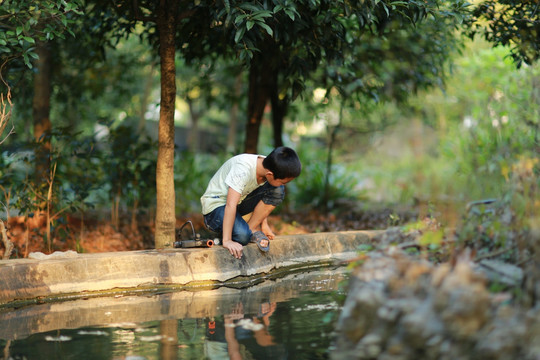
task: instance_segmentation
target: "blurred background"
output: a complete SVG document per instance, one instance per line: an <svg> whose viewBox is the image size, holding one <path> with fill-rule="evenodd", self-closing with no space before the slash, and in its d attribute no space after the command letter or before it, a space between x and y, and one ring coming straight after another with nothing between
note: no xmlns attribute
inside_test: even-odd
<svg viewBox="0 0 540 360"><path fill-rule="evenodd" d="M313 66L315 51L308 42L293 45L272 21L281 16L298 27L310 9L279 1L266 10L235 2L236 16L233 55L198 38L191 27L181 22L175 60L174 161L175 212L179 224L190 218L201 231L199 199L214 171L230 156L247 151L266 155L278 144L296 149L303 163L303 174L287 186L286 202L276 211L274 225L279 234L289 233L382 228L430 222L443 229L460 229L454 235L463 242L475 239L501 245L538 224L540 204L539 187L539 133L540 74L533 43L500 45L488 36L474 36L483 20L465 1L397 2L386 1L387 10L398 10L401 2L416 9L405 17L416 25L408 28L398 14L361 26L362 14L336 16L334 26L339 37L327 39ZM33 250L75 249L79 251L97 251L152 248L156 202L156 168L161 101L161 71L156 41L156 30L135 18L128 24L131 12L107 14L102 1L89 1L72 10L61 8L67 30L50 29L46 40L31 40L27 28L9 27L0 37L5 56L15 54L7 37L19 37L22 48L3 68L3 114L10 113L0 150L0 185L4 220L15 249L12 257L23 257ZM258 132L251 132L254 71L261 66L259 74L278 72L276 98L263 102ZM261 41L258 51L249 51L249 30L284 41L275 49L265 49ZM48 71L50 78L44 94L40 75ZM6 15L16 5L5 2L0 5ZM259 59L279 56L276 66ZM46 107L46 121L39 120L39 108ZM260 81L258 89L270 89L274 85ZM444 236L440 232L430 240L435 244ZM120 32L111 25L126 22ZM205 8L202 0L194 5ZM376 6L368 10L377 15Z"/></svg>

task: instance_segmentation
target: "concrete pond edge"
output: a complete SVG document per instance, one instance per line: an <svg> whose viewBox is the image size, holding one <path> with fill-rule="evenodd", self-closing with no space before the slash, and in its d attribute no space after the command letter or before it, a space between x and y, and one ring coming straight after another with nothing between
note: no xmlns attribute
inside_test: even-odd
<svg viewBox="0 0 540 360"><path fill-rule="evenodd" d="M39 303L59 301L90 297L163 291L186 290L197 290L223 286L236 287L248 286L268 278L282 276L291 272L341 264L357 257L360 245L369 244L382 231L345 231L295 235L278 236L271 243L270 253L262 253L254 243L244 247L244 256L239 260L234 258L222 247L183 249L164 249L84 254L75 254L71 252L65 256L49 256L42 259L16 259L0 261L0 310Z"/></svg>

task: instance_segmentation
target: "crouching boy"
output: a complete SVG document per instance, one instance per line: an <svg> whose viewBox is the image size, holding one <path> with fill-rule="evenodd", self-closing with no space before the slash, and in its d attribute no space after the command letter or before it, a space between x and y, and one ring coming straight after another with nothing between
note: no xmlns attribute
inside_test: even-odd
<svg viewBox="0 0 540 360"><path fill-rule="evenodd" d="M221 234L223 247L227 248L231 254L239 260L242 256L243 246L254 241L262 251L267 252L271 241L275 236L268 225L268 215L283 201L285 193L284 185L298 177L301 171L301 163L295 151L287 147L278 147L267 156L252 154L243 154L234 156L225 162L213 176L204 194L201 198L201 202L205 225L209 230ZM242 218L249 213L253 213L247 222Z"/></svg>

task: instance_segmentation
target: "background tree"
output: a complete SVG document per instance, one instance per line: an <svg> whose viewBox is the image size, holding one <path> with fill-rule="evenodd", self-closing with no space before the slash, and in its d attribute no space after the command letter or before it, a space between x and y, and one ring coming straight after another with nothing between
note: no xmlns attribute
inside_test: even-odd
<svg viewBox="0 0 540 360"><path fill-rule="evenodd" d="M55 37L64 37L65 31L70 32L69 28L74 21L75 15L80 15L79 6L79 1L74 1L70 3L63 1L48 0L37 3L30 1L13 1L7 0L0 3L0 137L10 122L12 110L11 88L9 74L14 63L16 68L21 66L18 62L22 61L27 68L32 68L32 59L40 60L38 83L47 81L50 74L49 57L47 50L47 42ZM49 90L39 94L44 101L34 103L34 114L42 120L38 125L39 130L47 130L49 125L48 118L49 107L47 105ZM6 251L5 256L9 257L11 250L6 242ZM48 160L45 160L40 169L47 169ZM50 151L50 144L46 144L49 151ZM7 135L11 134L11 130Z"/></svg>
<svg viewBox="0 0 540 360"><path fill-rule="evenodd" d="M156 192L157 196L155 238L155 248L171 247L174 241L176 220L175 213L174 162L174 122L176 91L176 75L175 58L176 52L175 35L179 25L195 11L196 5L188 1L163 0L157 1L140 1L124 2L117 5L109 1L89 1L94 7L93 15L101 18L104 24L111 24L110 29L103 27L113 36L125 36L135 31L137 24L142 24L145 30L143 37L147 38L158 49L160 60L161 90L160 115L158 130L158 151L156 171Z"/></svg>
<svg viewBox="0 0 540 360"><path fill-rule="evenodd" d="M532 261L527 261L524 266L523 297L530 307L538 303L539 293L537 284L540 277L540 252L538 246L538 230L540 219L537 208L534 204L538 201L532 200L532 205L524 205L523 198L534 199L540 183L531 179L538 178L539 167L535 166L538 162L540 122L537 109L540 102L540 77L532 75L529 80L533 90L527 95L526 100L532 104L532 112L525 111L518 117L518 121L529 128L527 132L533 135L533 146L531 146L533 155L529 158L527 152L523 152L521 160L514 160L514 165L502 168L510 189L506 197L498 201L499 208L512 208L516 215L512 222L521 228L528 235L521 237L516 237L519 249L524 249L531 254ZM540 2L533 1L497 0L483 1L476 5L472 13L474 17L468 22L469 28L469 34L473 39L477 34L495 46L503 45L510 48L510 54L517 68L521 68L523 64L533 65L540 57ZM495 102L499 102L500 97L496 95ZM490 113L495 113L491 107ZM512 139L518 138L513 134ZM520 142L527 142L520 138Z"/></svg>
<svg viewBox="0 0 540 360"><path fill-rule="evenodd" d="M405 109L407 100L419 90L437 86L442 87L450 65L449 60L460 49L461 39L456 33L461 20L458 16L441 16L437 14L429 14L412 28L404 28L402 19L396 16L390 17L383 27L366 32L362 29L355 27L352 19L344 23L348 34L344 41L349 42L340 58L329 59L314 76L310 86L324 85L326 89L325 96L313 110L313 113L323 113L328 130L328 151L323 192L318 205L327 211L330 209L329 200L331 196L330 179L332 175L333 151L341 131L346 129L347 133L339 142L346 142L348 138L357 139L359 134L372 132L390 125L388 119L383 119L383 123L373 123L369 113L375 103L387 101L396 103Z"/></svg>
<svg viewBox="0 0 540 360"><path fill-rule="evenodd" d="M196 152L207 150L214 151L226 147L230 152L234 152L237 147L236 140L238 129L238 120L239 104L244 93L242 78L242 68L233 62L225 59L217 59L210 61L205 60L189 64L180 58L177 62L177 80L178 96L187 103L189 111L189 129L187 135L186 146L189 151ZM227 143L223 144L215 139L207 139L201 136L199 129L203 124L214 129L223 128L228 128Z"/></svg>
<svg viewBox="0 0 540 360"><path fill-rule="evenodd" d="M76 15L80 15L80 1L67 2L58 0L47 0L37 3L33 1L17 1L5 0L0 5L0 68L2 115L0 126L1 134L7 125L11 108L11 88L8 74L11 70L10 66L17 60L21 60L29 68L33 68L32 59L39 59L40 54L42 61L47 61L47 42L57 37L63 38L66 32L70 32L69 28L76 20ZM41 114L47 112L47 106L35 103L36 111ZM46 81L47 65L43 66L41 73L46 75L40 81ZM21 66L15 62L15 67ZM46 92L42 96L47 97Z"/></svg>
<svg viewBox="0 0 540 360"><path fill-rule="evenodd" d="M179 34L180 48L188 59L199 58L210 51L227 56L238 56L249 69L249 85L245 148L245 152L256 152L261 120L266 106L269 101L273 104L274 145L282 144L281 131L289 103L304 91L305 82L317 68L327 61L339 61L353 42L346 38L358 40L358 35L364 32L382 30L391 19L401 19L401 25L411 24L422 19L429 13L447 14L450 10L458 12L463 10L461 1L428 2L418 1L366 1L361 4L353 5L346 1L312 1L288 2L276 1L260 3L225 2L225 8L204 8L189 19L194 23L183 27ZM209 28L202 27L196 28L194 24L202 22L206 18L211 18L214 25ZM443 4L450 6L439 9L437 7Z"/></svg>
<svg viewBox="0 0 540 360"><path fill-rule="evenodd" d="M73 161L73 154L60 153L78 141L80 145L88 140L81 137L81 130L85 130L85 136L91 134L97 122L97 115L90 125L85 125L86 115L91 112L98 115L99 111L96 106L89 106L90 111L85 113L85 105L89 104L88 98L95 98L106 93L112 82L119 88L125 83L118 74L129 76L132 65L122 66L114 61L122 57L109 57L106 64L104 47L111 40L96 33L99 23L98 19L89 16L83 17L79 16L70 22L70 31L77 39L49 34L48 40L38 40L35 47L36 57L29 65L35 67L31 72L15 59L9 73L11 82L17 82L12 92L15 96L14 104L17 108L17 119L33 119L33 131L28 131L28 125L19 124L19 133L11 146L27 141L32 143L34 173L32 182L26 181L35 199L30 214L47 217L47 224L51 223L50 214L63 206L64 198L51 193L51 189L57 190L59 196L63 187L76 187L81 190L75 197L83 205L91 185L80 181L76 184L62 183L63 179L68 179L67 173L74 177L77 170L67 168L63 161ZM106 77L102 71L106 69L110 70ZM18 196L26 196L23 189ZM81 151L76 151L77 156L82 156ZM125 91L125 97L133 92ZM83 210L86 206L75 207ZM101 83L94 79L104 79ZM71 143L65 139L72 139Z"/></svg>
<svg viewBox="0 0 540 360"><path fill-rule="evenodd" d="M540 3L536 1L504 0L490 0L486 1L482 1L475 5L472 13L473 17L467 22L470 27L469 35L473 37L477 35L483 36L486 40L496 45L500 45L509 46L511 50L511 55L519 68L523 63L531 64L540 57Z"/></svg>

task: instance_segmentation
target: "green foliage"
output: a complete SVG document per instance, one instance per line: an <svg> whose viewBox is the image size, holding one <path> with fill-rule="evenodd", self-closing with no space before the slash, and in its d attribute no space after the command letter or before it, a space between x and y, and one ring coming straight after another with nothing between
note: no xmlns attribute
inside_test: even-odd
<svg viewBox="0 0 540 360"><path fill-rule="evenodd" d="M441 82L441 63L445 61L454 45L453 31L466 12L467 3L463 1L412 1L372 0L355 3L347 1L307 0L294 2L277 0L260 3L241 1L226 1L222 6L211 1L209 6L203 1L180 26L177 37L181 51L188 61L207 57L218 58L225 56L238 58L250 66L252 72L258 67L271 74L280 100L287 103L294 100L305 91L308 80L316 78L317 85L329 88L334 84L350 94L355 91L372 96L382 96L373 93L392 79L397 79L405 89L396 86L392 87L402 95L409 92L411 87L419 88ZM315 75L315 71L322 67L328 67L324 78ZM430 25L416 29L407 25L421 25L425 19ZM385 91L390 93L390 86L385 86ZM377 76L387 76L382 81ZM390 67L397 67L391 74Z"/></svg>
<svg viewBox="0 0 540 360"><path fill-rule="evenodd" d="M140 206L146 208L151 207L155 198L155 183L156 177L155 173L157 154L157 144L147 136L144 136L133 131L133 127L128 124L122 124L110 128L108 139L110 147L105 149L102 166L106 177L105 183L109 185L110 197L111 201L120 200L121 203L127 206Z"/></svg>
<svg viewBox="0 0 540 360"><path fill-rule="evenodd" d="M512 217L511 210L508 203L499 203L484 205L485 204L472 205L464 215L463 221L458 231L457 243L473 248L478 251L480 255L490 252L498 248L505 247L511 239L507 234L510 229Z"/></svg>
<svg viewBox="0 0 540 360"><path fill-rule="evenodd" d="M421 110L412 116L424 118L424 125L420 127L418 119L397 128L397 134L386 132L384 137L374 137L373 142L381 142L378 151L357 162L360 177L372 180L373 192L373 199L423 206L429 202L441 212L428 211L445 223L456 229L455 246L466 246L475 249L478 257L501 251L499 257L506 260L521 261L525 253L533 248L528 232L540 212L540 161L538 157L539 128L538 124L540 99L538 92L539 67L536 65L515 70L507 48L485 49L482 43L474 43L455 63L453 75L448 81L444 92L437 91L423 92L411 104ZM438 231L424 233L420 241L422 246L437 252L441 246L445 247L446 235ZM404 141L393 143L400 136L406 137ZM407 132L417 127L417 131Z"/></svg>
<svg viewBox="0 0 540 360"><path fill-rule="evenodd" d="M45 135L46 139L51 141L52 149L50 154L51 168L51 178L43 180L36 181L33 175L34 149L39 143L31 143L21 146L28 151L14 153L6 152L2 154L1 160L3 164L1 176L1 184L4 197L6 210L12 215L20 215L34 218L37 214L48 217L44 220L50 224L50 233L44 235L45 245L52 246L55 239L65 239L70 232L66 225L66 216L80 211L84 211L94 206L90 200L91 193L100 187L100 173L95 171L96 156L91 139L78 138L64 128L58 128Z"/></svg>
<svg viewBox="0 0 540 360"><path fill-rule="evenodd" d="M217 156L206 154L195 154L188 152L182 152L175 159L175 187L177 192L176 201L176 208L177 214L187 214L195 212L200 212L201 209L200 198L204 193L210 179L217 170L222 164L226 160L224 156Z"/></svg>
<svg viewBox="0 0 540 360"><path fill-rule="evenodd" d="M350 202L356 202L365 197L363 193L357 189L358 181L357 175L342 165L338 164L333 165L331 169L327 199L324 198L325 190L326 170L326 154L324 150L319 150L314 147L307 144L303 144L297 150L303 164L302 174L290 184L291 201L297 208L320 208L325 206L325 201L328 201L327 205L329 210L339 210L340 206Z"/></svg>
<svg viewBox="0 0 540 360"><path fill-rule="evenodd" d="M402 122L405 113L398 113L394 104L388 106L389 111L370 116L366 98L404 100L417 90L441 85L450 70L446 62L458 47L459 41L454 35L461 20L467 17L465 1L412 1L370 0L357 3L346 1L275 1L266 2L227 1L223 2L183 2L179 5L177 41L181 51L193 68L187 69L180 93L187 98L197 88L208 108L219 102L224 109L235 95L214 96L216 89L224 94L234 77L221 77L222 68L214 60L225 56L249 64L254 59L264 61L263 72L278 73L279 99L292 100L307 89L323 86L335 97L346 96L348 104L340 140L347 162L355 155L360 165L333 165L330 179L329 206L334 208L342 201L357 201L364 195L358 190L360 179L370 177L388 200L413 203L438 196L464 202L488 196L503 198L511 192L512 213L526 217L535 211L527 206L527 196L535 196L535 182L514 181L519 165L538 173L534 160L537 152L539 119L538 67L525 67L515 73L510 62L501 60L509 53L499 48L459 59L445 93L432 92L417 101L415 115L441 133L432 133L440 143L423 154L411 153L383 168L379 166L380 158L364 159L364 150L373 139L358 139L359 133L380 130L389 124ZM27 1L5 1L0 4L1 25L0 50L7 58L21 56L28 65L32 59L33 43L63 37L67 26L77 35L91 24L101 28L103 37L113 34L119 38L115 51L107 51L107 61L88 68L82 59L64 62L54 87L52 118L66 120L68 127L52 135L58 145L52 160L57 166L58 202L76 210L87 207L90 197L105 204L102 194L107 191L110 198L119 197L125 206L151 206L154 189L155 143L138 136L132 125L118 124L111 128L110 147L91 149L91 139L74 134L75 127L90 134L97 119L132 120L145 111L136 108L143 97L142 74L152 76L152 70L142 66L156 62L146 45L135 46L133 38L121 39L127 32L156 41L155 16L158 5L155 1L122 2L114 6L108 1L89 1L92 19L79 28L72 27L79 11L76 2L43 1L37 4ZM200 197L209 178L221 162L215 157L182 153L176 160L177 210L184 213L198 210ZM305 165L303 175L290 185L293 201L299 206L321 206L325 199L326 153L299 148ZM18 182L17 208L23 212L32 206L23 202L34 191L26 167L33 160L29 156L25 164L5 158L1 182L5 189ZM31 85L25 83L26 96L18 96L18 108L32 108L23 99L31 99ZM25 132L30 113L17 113L21 133ZM58 52L65 60L77 51L61 47ZM308 109L309 121L323 110L315 106ZM95 59L100 47L91 47L89 58ZM206 68L200 59L213 65ZM372 168L362 167L371 161ZM362 94L352 100L351 94ZM315 75L322 65L327 67Z"/></svg>
<svg viewBox="0 0 540 360"><path fill-rule="evenodd" d="M53 0L34 1L22 0L5 0L0 3L0 45L0 62L2 66L11 59L22 57L26 66L32 69L32 59L38 57L34 52L35 41L48 41L58 37L63 38L66 31L70 32L69 28L76 20L76 15L82 15L80 8L82 3L78 0L73 1Z"/></svg>
<svg viewBox="0 0 540 360"><path fill-rule="evenodd" d="M469 57L459 64L462 70L460 77L448 94L456 97L461 108L453 106L455 110L449 109L449 114L460 111L455 120L459 122L450 128L450 132L441 144L443 161L453 160L457 177L467 184L470 193L482 198L487 196L500 197L503 186L509 179L509 174L513 165L522 156L534 157L538 136L538 107L540 100L536 83L540 77L539 67L525 68L514 72L511 64L499 61L508 53L500 48L482 52L477 56ZM470 183L470 174L474 174L483 181Z"/></svg>
<svg viewBox="0 0 540 360"><path fill-rule="evenodd" d="M102 169L94 165L98 162L99 153L95 151L95 144L92 137L88 137L80 136L71 132L69 128L54 128L50 135L50 140L53 145L53 150L51 153L51 162L57 166L53 187L57 194L56 201L56 205L58 209L65 208L71 213L87 210L95 206L90 200L91 192L99 190L103 176Z"/></svg>
<svg viewBox="0 0 540 360"><path fill-rule="evenodd" d="M348 45L343 52L343 56L336 61L329 59L324 73L326 87L336 86L343 98L360 97L356 101L366 98L376 100L395 100L401 103L418 90L442 85L444 81L451 57L461 47L461 40L456 31L466 11L465 3L460 4L444 2L438 11L427 10L414 1L408 3L407 12L396 8L396 12L403 16L391 15L382 24L378 22L378 31L366 32L353 26L354 19L349 19L345 25L347 32L345 39ZM404 18L410 19L416 26L407 28ZM453 4L452 10L446 7Z"/></svg>
<svg viewBox="0 0 540 360"><path fill-rule="evenodd" d="M50 180L38 182L43 186L36 185L33 174L34 151L32 151L34 144L23 145L30 151L23 153L19 150L16 154L4 153L1 159L3 164L0 183L6 199L6 207L13 214L31 216L37 211L47 211L47 198L51 209L50 213L52 229L51 240L61 235L65 238L69 233L65 219L66 214L83 213L96 206L102 212L109 203L117 201L117 207L125 209L132 208L137 211L141 208L148 210L154 206L155 196L155 178L156 144L148 138L137 134L129 126L121 125L109 129L108 143L96 143L93 136L83 136L79 133L74 135L68 128L56 128L46 136L53 146L51 153L51 167L56 170ZM52 196L48 197L49 190Z"/></svg>
<svg viewBox="0 0 540 360"><path fill-rule="evenodd" d="M473 37L478 34L484 37L487 41L492 42L495 46L502 45L511 47L510 54L519 68L524 63L530 65L540 58L540 22L538 14L538 1L507 0L502 1L490 0L485 0L476 4L472 13L473 17L466 23L470 26L469 35Z"/></svg>
<svg viewBox="0 0 540 360"><path fill-rule="evenodd" d="M54 43L55 62L51 93L51 120L56 127L68 127L73 132L83 132L84 137L93 134L98 123L108 119L132 121L144 118L145 113L154 101L152 91L158 83L149 46L141 43L133 36L118 43L115 49L104 50L105 60L94 54L95 49L88 46L83 49L67 41ZM9 74L10 84L18 84L12 87L14 109L12 116L16 132L23 136L29 141L32 136L29 121L32 117L33 79L30 72L22 74L12 68ZM79 37L79 29L74 29Z"/></svg>
<svg viewBox="0 0 540 360"><path fill-rule="evenodd" d="M376 151L368 152L357 159L355 168L361 173L361 177L370 179L380 191L376 191L388 202L428 202L430 198L436 205L450 201L458 208L473 200L488 198L502 198L512 177L512 170L516 163L537 157L539 105L538 85L539 67L533 66L516 70L508 56L508 50L504 48L487 49L477 42L459 58L455 60L453 74L448 80L444 92L438 89L422 92L411 100L412 109L418 109L412 113L386 111L382 114L391 122L403 124L390 129L382 136L374 135L370 141L379 144ZM404 116L422 119L423 125L417 120L405 120L399 116ZM369 116L381 116L377 111ZM393 105L384 105L387 110ZM400 136L406 138L398 142Z"/></svg>

